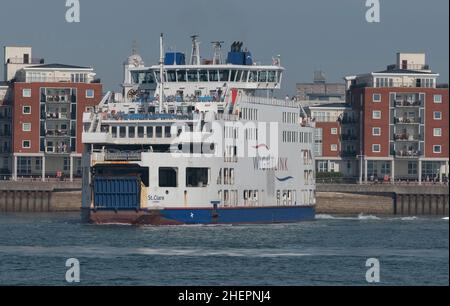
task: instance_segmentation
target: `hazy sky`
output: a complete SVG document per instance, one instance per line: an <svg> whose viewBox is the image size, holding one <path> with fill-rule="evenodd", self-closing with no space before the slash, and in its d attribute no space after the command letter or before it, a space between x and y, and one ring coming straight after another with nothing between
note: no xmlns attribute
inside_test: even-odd
<svg viewBox="0 0 450 306"><path fill-rule="evenodd" d="M47 63L58 62L68 64L93 66L105 85L105 90L118 90L122 77L122 63L131 52L132 41L137 39L139 52L148 65L157 63L159 54L158 37L161 32L165 33L167 47L171 46L190 55L190 35L199 33L201 42L201 56L205 58L212 57L211 40L226 40L224 56L232 41L241 39L257 61L270 63L273 55L281 54L282 65L287 69L282 87L282 93L295 94L295 82L310 82L315 69L325 70L329 81L342 81L342 76L384 69L387 64L395 63L395 51L427 52L427 60L434 71L441 74L440 82L449 82L449 0L381 0L381 22L369 24L365 20L365 0L167 0L80 0L81 10L81 22L69 24L65 20L65 0L0 0L0 45L32 45L34 57L44 57ZM0 71L3 77L3 66Z"/></svg>

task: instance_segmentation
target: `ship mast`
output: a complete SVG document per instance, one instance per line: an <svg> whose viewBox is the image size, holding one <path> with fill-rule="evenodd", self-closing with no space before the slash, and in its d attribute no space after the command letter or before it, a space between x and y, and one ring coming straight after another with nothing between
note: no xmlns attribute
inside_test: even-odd
<svg viewBox="0 0 450 306"><path fill-rule="evenodd" d="M162 113L163 104L164 84L164 57L163 38L163 33L161 33L160 38L160 78L159 97L159 113Z"/></svg>
<svg viewBox="0 0 450 306"><path fill-rule="evenodd" d="M200 36L196 35L193 35L191 36L192 40L192 50L191 54L190 65L200 65L200 56L199 43L197 39Z"/></svg>

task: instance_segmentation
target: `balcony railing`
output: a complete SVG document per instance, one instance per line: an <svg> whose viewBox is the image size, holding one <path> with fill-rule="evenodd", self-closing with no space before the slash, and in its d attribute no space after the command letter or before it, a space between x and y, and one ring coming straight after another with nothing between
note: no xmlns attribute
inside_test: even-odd
<svg viewBox="0 0 450 306"><path fill-rule="evenodd" d="M399 133L393 135L393 139L396 141L418 141L423 140L422 136L421 135L417 135L406 133Z"/></svg>
<svg viewBox="0 0 450 306"><path fill-rule="evenodd" d="M349 150L345 151L342 151L340 155L343 157L356 157L357 153L356 151L350 151L352 150L348 151Z"/></svg>
<svg viewBox="0 0 450 306"><path fill-rule="evenodd" d="M11 131L0 131L0 136L4 137L7 136L5 137L10 136L11 136Z"/></svg>
<svg viewBox="0 0 450 306"><path fill-rule="evenodd" d="M394 117L394 123L397 124L420 124L421 122L419 118L413 117Z"/></svg>
<svg viewBox="0 0 450 306"><path fill-rule="evenodd" d="M422 101L420 100L410 100L400 99L396 99L395 102L395 107L419 107L423 105Z"/></svg>
<svg viewBox="0 0 450 306"><path fill-rule="evenodd" d="M395 156L399 158L415 158L421 156L421 152L418 150L399 150L395 151Z"/></svg>
<svg viewBox="0 0 450 306"><path fill-rule="evenodd" d="M342 135L342 140L345 141L355 141L357 140L357 136L353 135L344 135L346 134Z"/></svg>
<svg viewBox="0 0 450 306"><path fill-rule="evenodd" d="M45 134L46 136L57 137L69 137L69 131L65 130L47 130Z"/></svg>

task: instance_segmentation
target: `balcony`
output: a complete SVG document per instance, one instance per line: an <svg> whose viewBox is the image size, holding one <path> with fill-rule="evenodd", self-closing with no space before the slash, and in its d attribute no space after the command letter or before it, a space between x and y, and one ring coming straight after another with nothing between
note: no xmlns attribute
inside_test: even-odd
<svg viewBox="0 0 450 306"><path fill-rule="evenodd" d="M397 124L420 124L422 123L420 119L419 121L419 118L413 117L394 117L394 123Z"/></svg>
<svg viewBox="0 0 450 306"><path fill-rule="evenodd" d="M357 140L357 136L355 135L344 134L344 136L343 134L341 138L342 140L343 141L355 141Z"/></svg>
<svg viewBox="0 0 450 306"><path fill-rule="evenodd" d="M69 119L68 115L64 113L48 112L47 111L45 118L48 120L69 120Z"/></svg>
<svg viewBox="0 0 450 306"><path fill-rule="evenodd" d="M357 156L357 152L355 150L351 151L353 150L344 150L346 151L342 151L340 155L343 157L355 157Z"/></svg>
<svg viewBox="0 0 450 306"><path fill-rule="evenodd" d="M60 95L55 96L51 95L42 95L42 99L41 100L42 102L51 103L70 103L76 101L76 96L74 95L64 95L58 96Z"/></svg>
<svg viewBox="0 0 450 306"><path fill-rule="evenodd" d="M421 135L405 133L396 133L398 134L394 134L393 137L394 141L405 142L415 142L423 140L421 136Z"/></svg>
<svg viewBox="0 0 450 306"><path fill-rule="evenodd" d="M400 158L418 158L420 155L421 157L421 152L418 150L397 150L399 151L395 151L395 157Z"/></svg>
<svg viewBox="0 0 450 306"><path fill-rule="evenodd" d="M69 131L67 130L46 130L45 135L47 137L70 137L69 135Z"/></svg>
<svg viewBox="0 0 450 306"><path fill-rule="evenodd" d="M423 104L421 100L415 100L417 99L412 100L400 99L395 99L395 107L410 108L422 107Z"/></svg>

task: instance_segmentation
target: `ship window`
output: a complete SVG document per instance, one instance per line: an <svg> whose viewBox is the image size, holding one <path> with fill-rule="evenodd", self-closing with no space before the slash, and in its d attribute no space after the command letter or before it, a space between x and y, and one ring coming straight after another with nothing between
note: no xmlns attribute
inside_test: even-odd
<svg viewBox="0 0 450 306"><path fill-rule="evenodd" d="M208 185L208 175L209 169L207 168L188 168L190 167L186 168L186 186L189 187L204 187Z"/></svg>
<svg viewBox="0 0 450 306"><path fill-rule="evenodd" d="M135 128L134 126L130 126L129 128L128 126L129 132L129 137L131 138L135 138Z"/></svg>
<svg viewBox="0 0 450 306"><path fill-rule="evenodd" d="M164 137L169 138L171 137L171 126L165 126L164 129Z"/></svg>
<svg viewBox="0 0 450 306"><path fill-rule="evenodd" d="M242 78L241 80L240 73L241 75L240 71L238 72L237 81L238 82L242 80L242 82L247 82L248 72L249 71L245 70L243 71L242 72Z"/></svg>
<svg viewBox="0 0 450 306"><path fill-rule="evenodd" d="M137 133L139 138L143 138L144 136L144 128L143 126L139 126L137 129Z"/></svg>
<svg viewBox="0 0 450 306"><path fill-rule="evenodd" d="M201 82L207 82L208 80L208 75L207 70L200 70L199 73L199 77Z"/></svg>
<svg viewBox="0 0 450 306"><path fill-rule="evenodd" d="M268 74L268 82L276 82L276 71L269 71Z"/></svg>
<svg viewBox="0 0 450 306"><path fill-rule="evenodd" d="M167 73L167 81L170 82L176 82L176 74L175 70L168 70Z"/></svg>
<svg viewBox="0 0 450 306"><path fill-rule="evenodd" d="M197 70L188 70L187 73L187 77L189 82L196 82L198 81L198 77Z"/></svg>
<svg viewBox="0 0 450 306"><path fill-rule="evenodd" d="M126 127L124 126L120 126L119 129L119 137L121 138L125 138L126 136Z"/></svg>
<svg viewBox="0 0 450 306"><path fill-rule="evenodd" d="M117 127L113 126L111 130L111 133L113 138L117 138Z"/></svg>
<svg viewBox="0 0 450 306"><path fill-rule="evenodd" d="M186 70L177 70L177 81L180 82L186 82Z"/></svg>
<svg viewBox="0 0 450 306"><path fill-rule="evenodd" d="M229 78L229 70L219 70L219 81L224 82L228 82Z"/></svg>
<svg viewBox="0 0 450 306"><path fill-rule="evenodd" d="M231 70L231 73L230 82L234 82L235 80L237 71L235 70Z"/></svg>
<svg viewBox="0 0 450 306"><path fill-rule="evenodd" d="M257 71L250 71L249 74L249 80L247 81L252 82L257 82Z"/></svg>
<svg viewBox="0 0 450 306"><path fill-rule="evenodd" d="M159 170L159 187L176 187L178 186L177 181L177 176L178 168L166 167L160 167Z"/></svg>
<svg viewBox="0 0 450 306"><path fill-rule="evenodd" d="M156 131L155 130L156 138L161 138L162 136L162 127L160 126L155 127Z"/></svg>
<svg viewBox="0 0 450 306"><path fill-rule="evenodd" d="M238 82L242 81L241 80L242 74L243 76L243 72L242 70L238 70L237 72L235 81ZM245 78L244 81L246 81Z"/></svg>
<svg viewBox="0 0 450 306"><path fill-rule="evenodd" d="M147 138L153 138L153 127L151 126L147 126L146 128Z"/></svg>
<svg viewBox="0 0 450 306"><path fill-rule="evenodd" d="M209 81L213 82L217 82L218 80L218 71L216 70L209 70Z"/></svg>
<svg viewBox="0 0 450 306"><path fill-rule="evenodd" d="M267 71L260 71L259 74L259 82L266 82L267 80Z"/></svg>

